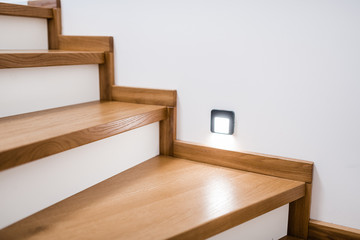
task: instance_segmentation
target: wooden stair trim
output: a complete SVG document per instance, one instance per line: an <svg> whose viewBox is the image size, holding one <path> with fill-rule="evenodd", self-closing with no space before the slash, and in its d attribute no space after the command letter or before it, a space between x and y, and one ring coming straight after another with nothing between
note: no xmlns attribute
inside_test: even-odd
<svg viewBox="0 0 360 240"><path fill-rule="evenodd" d="M0 15L7 15L14 16L29 17L44 18L48 19L53 18L53 13L52 8L47 8L30 6L24 5L12 4L4 3L0 3Z"/></svg>
<svg viewBox="0 0 360 240"><path fill-rule="evenodd" d="M77 239L82 238L93 239L203 239L211 236L300 198L304 195L304 183L291 180L273 177L186 160L163 156L158 156L98 184L10 226L0 230L0 238L9 239L63 239Z"/></svg>
<svg viewBox="0 0 360 240"><path fill-rule="evenodd" d="M340 240L345 239L360 240L360 229L357 229L338 225L316 220L310 219L309 224L309 239L312 240L317 240L336 239Z"/></svg>
<svg viewBox="0 0 360 240"><path fill-rule="evenodd" d="M20 68L35 67L54 66L71 65L94 64L100 64L104 63L104 53L99 51L73 51L51 50L31 50L25 51L0 51L0 69L9 68Z"/></svg>
<svg viewBox="0 0 360 240"><path fill-rule="evenodd" d="M32 161L86 144L152 123L166 119L167 112L165 107L159 106L134 104L117 102L92 102L90 103L80 104L37 112L8 117L0 119L0 139L2 139L2 143L0 147L0 171Z"/></svg>
<svg viewBox="0 0 360 240"><path fill-rule="evenodd" d="M138 88L132 87L112 86L112 100L120 101L124 102L137 103L145 104L160 105L171 107L176 107L177 97L177 90L162 90L158 89Z"/></svg>
<svg viewBox="0 0 360 240"><path fill-rule="evenodd" d="M113 37L105 36L70 36L60 35L59 38L59 49L62 50L74 50L79 51L83 50L90 51L104 51L113 52Z"/></svg>
<svg viewBox="0 0 360 240"><path fill-rule="evenodd" d="M212 164L247 171L283 178L310 183L312 182L313 163L311 162L267 155L244 152L238 152L219 149L204 146L177 140L174 143L174 156Z"/></svg>
<svg viewBox="0 0 360 240"><path fill-rule="evenodd" d="M312 184L306 182L305 187L305 196L298 200L290 203L289 206L288 229L288 235L295 237L297 237L303 239L308 239L309 229L309 224L311 205L312 188Z"/></svg>
<svg viewBox="0 0 360 240"><path fill-rule="evenodd" d="M60 0L29 0L27 3L28 6L45 7L48 8L56 8L60 7Z"/></svg>

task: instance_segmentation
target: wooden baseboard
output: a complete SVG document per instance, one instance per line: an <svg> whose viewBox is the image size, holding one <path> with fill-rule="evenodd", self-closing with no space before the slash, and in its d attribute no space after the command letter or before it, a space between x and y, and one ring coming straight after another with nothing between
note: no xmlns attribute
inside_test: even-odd
<svg viewBox="0 0 360 240"><path fill-rule="evenodd" d="M360 230L358 229L351 228L338 225L324 222L311 219L309 223L309 238L307 239L314 240L325 240L329 239L334 240L360 240Z"/></svg>

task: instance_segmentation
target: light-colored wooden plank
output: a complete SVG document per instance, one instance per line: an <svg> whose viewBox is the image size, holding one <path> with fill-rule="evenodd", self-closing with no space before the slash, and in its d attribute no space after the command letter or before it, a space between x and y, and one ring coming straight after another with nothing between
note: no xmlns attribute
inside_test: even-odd
<svg viewBox="0 0 360 240"><path fill-rule="evenodd" d="M22 5L4 3L0 3L0 14L5 15L17 16L28 17L47 18L51 18L53 17L53 13L51 8L47 8L37 7Z"/></svg>
<svg viewBox="0 0 360 240"><path fill-rule="evenodd" d="M100 64L104 63L104 53L99 51L71 51L49 50L30 50L28 51L0 51L0 69L7 68L20 68L33 67L52 66L69 65L92 64Z"/></svg>
<svg viewBox="0 0 360 240"><path fill-rule="evenodd" d="M4 229L0 230L0 239L67 239L124 239L128 240L167 239L204 239L302 197L304 193L304 183L232 169L163 156L159 156L147 161L48 208Z"/></svg>
<svg viewBox="0 0 360 240"><path fill-rule="evenodd" d="M164 120L160 122L160 154L168 156L172 156L173 154L173 148L174 142L176 138L176 107L167 107L167 119Z"/></svg>
<svg viewBox="0 0 360 240"><path fill-rule="evenodd" d="M311 219L309 223L309 239L312 240L329 240L327 239L336 240L360 240L360 229L356 229L348 227L338 225L324 222Z"/></svg>
<svg viewBox="0 0 360 240"><path fill-rule="evenodd" d="M139 127L155 122L160 121L166 118L166 108L161 106L145 105L116 102L92 102L90 103L81 104L9 117L0 119L0 170L2 170L32 161L47 156L73 148Z"/></svg>
<svg viewBox="0 0 360 240"><path fill-rule="evenodd" d="M101 36L66 36L62 35L60 36L59 37L59 49L66 50L84 50L103 51L107 52L105 51L113 52L113 37Z"/></svg>
<svg viewBox="0 0 360 240"><path fill-rule="evenodd" d="M59 37L62 32L61 15L61 9L59 8L54 8L53 11L53 18L49 19L48 19L47 23L48 31L48 49L51 49L56 50L54 49L59 49Z"/></svg>
<svg viewBox="0 0 360 240"><path fill-rule="evenodd" d="M100 94L100 99L103 100L109 101L112 99L111 92L112 85L113 85L115 80L113 79L115 78L114 73L114 56L113 52L105 52L105 59L104 63L99 65L99 74Z"/></svg>
<svg viewBox="0 0 360 240"><path fill-rule="evenodd" d="M311 162L279 157L245 152L237 152L202 146L200 145L187 143L182 141L176 140L174 143L174 156L193 160L217 165L227 167L248 171L263 174L311 183L312 179L313 163Z"/></svg>
<svg viewBox="0 0 360 240"><path fill-rule="evenodd" d="M305 188L305 196L302 198L298 200L291 203L290 203L289 207L288 228L288 235L289 235L303 239L307 239L308 237L309 224L310 216L310 211L312 191L312 184L306 183Z"/></svg>
<svg viewBox="0 0 360 240"><path fill-rule="evenodd" d="M119 101L136 103L147 104L160 105L172 107L176 107L177 98L177 94L176 90L164 90L156 89L138 88L130 87L112 86L112 99Z"/></svg>

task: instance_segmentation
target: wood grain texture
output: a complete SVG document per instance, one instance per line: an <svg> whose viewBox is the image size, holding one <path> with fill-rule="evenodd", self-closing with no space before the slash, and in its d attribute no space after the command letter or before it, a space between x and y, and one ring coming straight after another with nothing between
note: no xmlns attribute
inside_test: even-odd
<svg viewBox="0 0 360 240"><path fill-rule="evenodd" d="M311 183L312 179L313 163L311 162L292 159L244 152L237 152L218 149L202 146L200 145L187 143L182 141L176 140L174 143L174 156L217 165L263 174Z"/></svg>
<svg viewBox="0 0 360 240"><path fill-rule="evenodd" d="M308 238L309 223L310 217L310 211L312 191L312 184L306 183L305 188L305 196L298 200L291 203L290 203L289 207L288 228L288 235L304 239Z"/></svg>
<svg viewBox="0 0 360 240"><path fill-rule="evenodd" d="M304 183L226 168L180 159L162 156L158 156L75 195L4 229L0 230L0 238L9 240L16 239L107 239L145 240L150 239L204 239L297 199L304 195Z"/></svg>
<svg viewBox="0 0 360 240"><path fill-rule="evenodd" d="M177 99L177 90L166 90L154 89L138 88L130 87L112 86L112 99L117 101L137 103L145 104L160 105L172 107L176 107Z"/></svg>
<svg viewBox="0 0 360 240"><path fill-rule="evenodd" d="M51 11L53 11L53 18L49 19L48 19L47 23L48 33L48 49L53 49L51 50L59 49L59 37L62 32L61 15L61 9L59 8L55 8Z"/></svg>
<svg viewBox="0 0 360 240"><path fill-rule="evenodd" d="M304 240L301 238L299 238L291 236L287 235L289 236L285 236L278 240Z"/></svg>
<svg viewBox="0 0 360 240"><path fill-rule="evenodd" d="M160 122L160 154L168 156L172 156L173 154L173 150L174 142L176 138L176 107L167 107L167 115L168 117Z"/></svg>
<svg viewBox="0 0 360 240"><path fill-rule="evenodd" d="M69 65L92 64L100 64L104 63L104 53L99 51L72 51L50 50L30 50L28 51L0 51L0 69L9 68L18 68L35 67L52 66Z"/></svg>
<svg viewBox="0 0 360 240"><path fill-rule="evenodd" d="M166 108L161 106L145 105L115 102L93 102L31 113L8 117L0 119L0 170L6 169L73 148L117 134L149 124L155 122L160 121L166 118Z"/></svg>
<svg viewBox="0 0 360 240"><path fill-rule="evenodd" d="M82 50L103 51L107 52L105 51L113 52L113 37L99 36L66 36L62 35L60 36L59 37L59 49L64 50Z"/></svg>
<svg viewBox="0 0 360 240"><path fill-rule="evenodd" d="M0 14L5 15L18 16L27 17L48 18L53 18L53 12L51 8L34 7L32 6L20 5L14 4L0 3Z"/></svg>
<svg viewBox="0 0 360 240"><path fill-rule="evenodd" d="M60 6L60 0L29 0L28 3L29 6L43 7L50 8L59 8Z"/></svg>
<svg viewBox="0 0 360 240"><path fill-rule="evenodd" d="M324 222L311 219L309 223L309 239L312 240L360 240L360 229L356 229L342 226L334 224Z"/></svg>
<svg viewBox="0 0 360 240"><path fill-rule="evenodd" d="M104 63L99 65L99 74L100 94L100 99L103 100L107 101L111 101L112 97L111 92L112 94L111 89L113 85L115 80L113 79L115 78L114 71L114 56L113 52L105 52L105 59Z"/></svg>

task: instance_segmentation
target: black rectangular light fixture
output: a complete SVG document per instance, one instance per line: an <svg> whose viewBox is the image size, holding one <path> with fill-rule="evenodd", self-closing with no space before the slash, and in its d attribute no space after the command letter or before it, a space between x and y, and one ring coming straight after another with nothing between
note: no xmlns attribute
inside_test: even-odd
<svg viewBox="0 0 360 240"><path fill-rule="evenodd" d="M219 110L215 110L215 109L211 111L211 132L216 133L231 135L234 133L234 121L235 115L233 111Z"/></svg>

